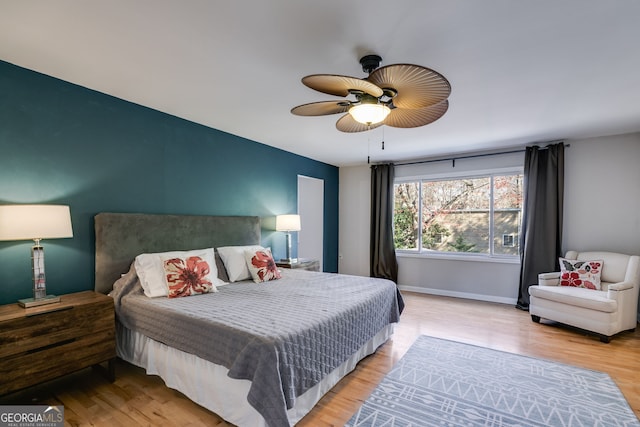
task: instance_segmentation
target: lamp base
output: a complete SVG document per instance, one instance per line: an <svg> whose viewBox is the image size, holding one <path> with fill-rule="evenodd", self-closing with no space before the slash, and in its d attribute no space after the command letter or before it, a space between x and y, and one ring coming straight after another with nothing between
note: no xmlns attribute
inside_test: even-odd
<svg viewBox="0 0 640 427"><path fill-rule="evenodd" d="M32 298L22 299L18 300L18 304L22 307L27 308L35 307L48 304L60 302L60 297L53 295L48 295L43 298L36 299Z"/></svg>

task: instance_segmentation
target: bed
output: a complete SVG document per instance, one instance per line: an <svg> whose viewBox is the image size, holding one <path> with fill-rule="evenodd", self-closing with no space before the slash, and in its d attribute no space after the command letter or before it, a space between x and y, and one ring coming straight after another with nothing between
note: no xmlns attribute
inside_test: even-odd
<svg viewBox="0 0 640 427"><path fill-rule="evenodd" d="M139 254L260 245L260 217L232 216L202 216L101 213L95 216L96 254L96 291L112 295L116 308L118 357L144 369L148 374L159 375L169 387L176 389L229 422L241 426L288 426L294 424L307 414L325 393L354 368L361 359L372 353L390 337L399 318L397 291L394 283L387 280L282 268L279 279L258 283L246 279L216 287L216 292L182 298L150 298L144 293L133 261ZM220 278L228 278L227 270L216 252L215 262Z"/></svg>

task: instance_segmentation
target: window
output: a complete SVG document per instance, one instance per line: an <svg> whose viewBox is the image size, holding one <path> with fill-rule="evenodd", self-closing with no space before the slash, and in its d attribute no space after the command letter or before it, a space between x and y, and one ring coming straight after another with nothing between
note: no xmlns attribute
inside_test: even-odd
<svg viewBox="0 0 640 427"><path fill-rule="evenodd" d="M424 253L448 253L481 254L491 256L517 256L519 250L517 237L521 227L522 191L522 174L503 174L478 176L463 178L432 180L423 179L394 183L394 241L397 250Z"/></svg>
<svg viewBox="0 0 640 427"><path fill-rule="evenodd" d="M502 245L505 247L514 247L516 243L516 235L512 234L503 234L502 241Z"/></svg>

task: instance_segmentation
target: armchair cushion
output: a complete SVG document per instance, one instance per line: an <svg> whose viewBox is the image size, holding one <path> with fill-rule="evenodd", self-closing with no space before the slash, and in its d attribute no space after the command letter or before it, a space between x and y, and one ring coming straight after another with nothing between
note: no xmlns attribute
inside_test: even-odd
<svg viewBox="0 0 640 427"><path fill-rule="evenodd" d="M605 282L616 283L627 280L627 274L631 274L628 280L637 281L638 265L637 267L638 256L631 256L635 259L630 261L630 256L624 254L598 251L586 252L568 251L565 255L565 259L586 260L595 260L597 259L605 261L602 268L601 280Z"/></svg>
<svg viewBox="0 0 640 427"><path fill-rule="evenodd" d="M580 288L564 286L557 286L553 287L543 286L533 286L529 288L530 295L539 298L564 304L608 313L612 313L617 311L618 305L616 300L608 298L608 293L605 291L597 291L586 288Z"/></svg>

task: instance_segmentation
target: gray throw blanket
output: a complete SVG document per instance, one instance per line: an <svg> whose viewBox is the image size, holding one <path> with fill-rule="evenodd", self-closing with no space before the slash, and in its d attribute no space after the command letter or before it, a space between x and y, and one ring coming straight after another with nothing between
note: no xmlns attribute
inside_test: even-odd
<svg viewBox="0 0 640 427"><path fill-rule="evenodd" d="M231 378L251 380L251 387L247 399L271 427L289 426L286 410L293 406L296 398L312 387L346 360L385 326L398 321L399 315L395 284L389 280L296 270L282 270L283 279L263 283L239 282L219 287L220 292L174 299L146 297L143 293L132 265L131 270L115 283L111 294L114 299L118 321L128 328L170 346L226 367Z"/></svg>

